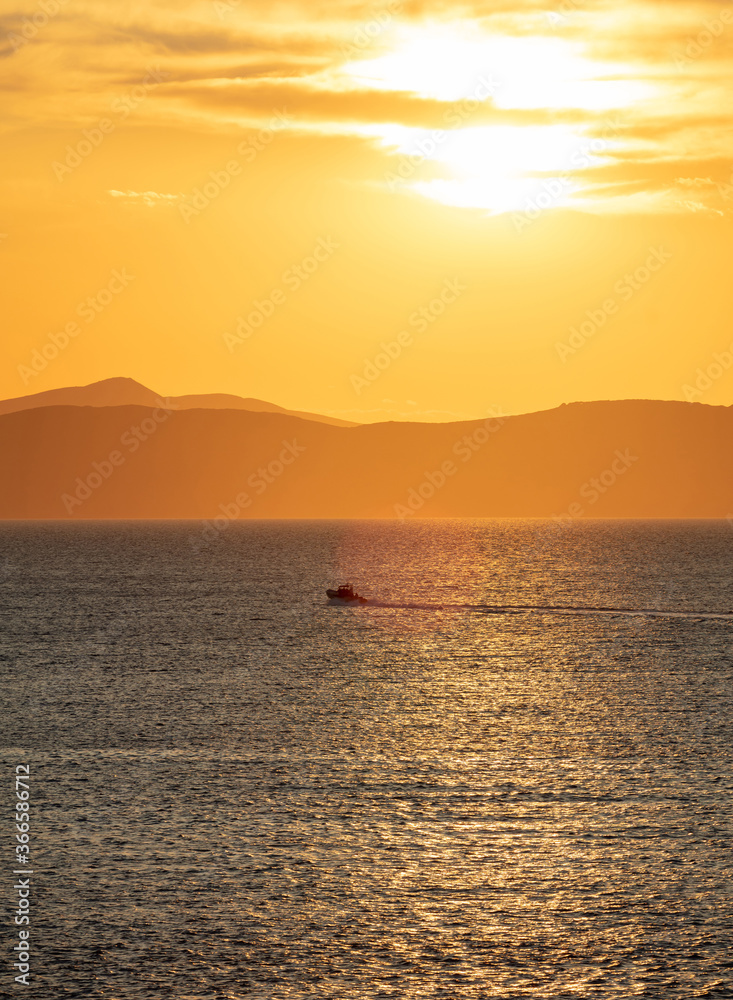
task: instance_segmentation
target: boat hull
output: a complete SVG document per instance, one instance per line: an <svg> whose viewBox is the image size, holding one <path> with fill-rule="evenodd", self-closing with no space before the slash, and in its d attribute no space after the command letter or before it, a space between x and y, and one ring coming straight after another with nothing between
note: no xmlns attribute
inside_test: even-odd
<svg viewBox="0 0 733 1000"><path fill-rule="evenodd" d="M367 603L367 599L358 595L348 599L339 596L337 591L328 589L326 592L331 603L335 604L350 605Z"/></svg>

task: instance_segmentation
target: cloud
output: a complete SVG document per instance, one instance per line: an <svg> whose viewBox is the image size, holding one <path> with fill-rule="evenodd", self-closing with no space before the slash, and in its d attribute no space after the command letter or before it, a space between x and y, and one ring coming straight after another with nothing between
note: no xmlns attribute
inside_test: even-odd
<svg viewBox="0 0 733 1000"><path fill-rule="evenodd" d="M722 18L732 7L709 3L673 3L668 0L628 0L620 5L603 0L553 0L554 13L540 0L458 3L436 0L347 0L337 5L325 0L245 0L231 0L223 15L211 0L155 0L148 4L111 5L105 0L80 0L48 18L16 52L6 33L21 31L38 9L36 0L16 0L14 9L6 14L0 52L0 88L11 96L0 123L7 132L29 124L50 130L86 128L108 113L114 101L139 84L152 65L161 67L166 77L134 110L134 124L186 128L195 134L224 135L241 128L259 128L283 108L293 118L292 129L323 138L340 133L360 136L373 147L382 124L417 130L449 129L446 116L455 104L399 91L357 85L342 72L346 49L358 43L359 58L377 54L389 44L393 27L467 19L473 32L569 39L590 63L597 59L597 79L643 81L654 87L654 95L612 112L559 108L499 108L489 99L471 111L469 126L576 125L579 136L605 136L609 116L619 118L617 137L598 165L574 175L611 197L619 184L656 194L704 187L684 178L710 178L709 188L729 179L733 147L731 135L733 25ZM138 188L111 196L148 207L173 197ZM154 189L161 179L142 180ZM367 34L369 24L385 27Z"/></svg>
<svg viewBox="0 0 733 1000"><path fill-rule="evenodd" d="M137 192L135 191L120 191L112 189L107 192L112 198L119 199L123 199L129 202L142 204L146 207L152 208L162 206L171 207L175 202L183 200L184 194L169 194L152 191Z"/></svg>
<svg viewBox="0 0 733 1000"><path fill-rule="evenodd" d="M195 106L217 111L229 121L235 115L246 117L271 115L275 109L285 107L299 122L350 123L392 123L420 129L445 129L450 127L449 113L463 105L460 101L450 102L414 96L401 91L358 89L331 89L322 82L311 79L299 81L288 80L222 81L196 86L166 86L166 97L186 101ZM593 122L595 117L581 110L527 109L501 109L486 101L470 112L470 125L532 125L565 122Z"/></svg>
<svg viewBox="0 0 733 1000"><path fill-rule="evenodd" d="M656 187L665 187L678 183L679 179L704 176L710 185L727 181L731 173L731 161L723 158L709 159L700 159L669 156L667 159L638 159L631 161L623 159L607 162L590 170L579 172L577 176L603 180L621 181L638 180Z"/></svg>

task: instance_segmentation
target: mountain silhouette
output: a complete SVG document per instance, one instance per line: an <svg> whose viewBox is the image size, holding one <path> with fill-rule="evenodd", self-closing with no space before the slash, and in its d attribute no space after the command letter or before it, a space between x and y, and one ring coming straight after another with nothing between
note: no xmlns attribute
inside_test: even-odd
<svg viewBox="0 0 733 1000"><path fill-rule="evenodd" d="M100 407L130 405L157 407L162 397L132 378L116 377L102 380L83 386L60 388L0 401L0 415L38 407L65 405ZM317 414L289 410L262 400L221 393L174 396L166 398L166 404L175 409L205 408L212 409L239 409L257 412L276 412L339 426L358 426L352 422Z"/></svg>
<svg viewBox="0 0 733 1000"><path fill-rule="evenodd" d="M339 427L282 413L224 409L166 409L137 406L43 406L0 416L0 518L203 518L223 529L233 518L554 517L572 520L589 517L733 517L733 408L678 402L631 400L576 403L526 415L446 424L388 423Z"/></svg>

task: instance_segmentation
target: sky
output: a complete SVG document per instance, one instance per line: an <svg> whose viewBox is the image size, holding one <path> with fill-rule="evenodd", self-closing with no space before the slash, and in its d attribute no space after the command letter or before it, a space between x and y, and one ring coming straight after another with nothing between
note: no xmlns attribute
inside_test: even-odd
<svg viewBox="0 0 733 1000"><path fill-rule="evenodd" d="M132 2L113 0L4 0L0 28L0 262L4 310L0 396L5 398L117 376L133 377L163 395L227 392L353 420L450 420L542 410L576 400L650 398L733 405L733 281L733 4L672 2L471 3L223 0Z"/></svg>

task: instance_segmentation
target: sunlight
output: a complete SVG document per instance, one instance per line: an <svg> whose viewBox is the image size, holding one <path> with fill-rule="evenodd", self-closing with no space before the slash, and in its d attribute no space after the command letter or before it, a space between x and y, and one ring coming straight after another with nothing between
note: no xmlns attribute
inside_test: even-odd
<svg viewBox="0 0 733 1000"><path fill-rule="evenodd" d="M599 165L619 145L610 110L625 108L651 93L650 84L629 78L624 66L593 62L582 55L580 46L559 38L482 35L477 26L446 25L399 29L394 50L375 58L349 63L344 68L354 84L378 89L408 92L422 98L450 102L443 116L445 124L438 133L385 123L369 127L369 132L410 160L406 170L398 163L399 183L425 196L451 205L480 208L495 212L522 209L539 193L555 207L566 205L581 185L571 180L572 173ZM482 124L494 108L498 119L508 111L550 110L583 117L605 116L592 124ZM440 176L416 176L420 165L433 162Z"/></svg>
<svg viewBox="0 0 733 1000"><path fill-rule="evenodd" d="M556 208L567 204L580 186L572 177L572 172L601 164L603 155L613 147L612 139L591 138L575 126L552 125L548 126L488 126L446 130L439 141L426 131L386 128L381 142L403 156L396 160L394 178L422 195L454 206L480 208L495 213L524 209L532 200L542 194L542 202ZM438 170L443 176L426 179L418 175L418 168L424 164Z"/></svg>
<svg viewBox="0 0 733 1000"><path fill-rule="evenodd" d="M570 168L572 155L578 147L579 137L576 130L568 126L495 126L460 129L449 135L445 144L437 151L437 157L459 173L485 176L566 170Z"/></svg>
<svg viewBox="0 0 733 1000"><path fill-rule="evenodd" d="M376 89L408 91L422 97L445 101L455 101L471 97L488 77L495 85L493 104L498 108L569 108L601 111L627 105L653 93L650 84L624 78L627 70L623 65L595 62L581 55L581 46L559 38L482 35L478 26L458 25L435 26L402 28L397 34L397 45L393 51L375 58L348 63L343 69L353 82Z"/></svg>

